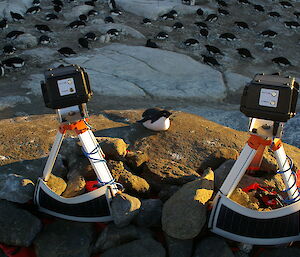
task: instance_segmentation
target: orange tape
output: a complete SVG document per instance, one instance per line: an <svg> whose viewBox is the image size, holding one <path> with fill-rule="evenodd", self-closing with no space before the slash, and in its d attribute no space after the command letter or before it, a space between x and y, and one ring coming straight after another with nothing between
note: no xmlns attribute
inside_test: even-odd
<svg viewBox="0 0 300 257"><path fill-rule="evenodd" d="M261 145L266 146L270 146L272 144L272 140L267 140L262 138L262 137L254 135L251 135L247 143L248 143L249 146L253 149L257 150Z"/></svg>
<svg viewBox="0 0 300 257"><path fill-rule="evenodd" d="M89 129L84 120L81 120L71 124L66 124L60 125L59 130L63 135L67 130L74 130L78 136L79 133L80 134L84 133L85 131L89 130Z"/></svg>

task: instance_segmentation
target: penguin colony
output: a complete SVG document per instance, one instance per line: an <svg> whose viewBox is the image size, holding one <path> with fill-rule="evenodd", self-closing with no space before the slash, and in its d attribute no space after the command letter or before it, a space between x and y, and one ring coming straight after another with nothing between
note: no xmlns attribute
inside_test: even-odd
<svg viewBox="0 0 300 257"><path fill-rule="evenodd" d="M300 42L299 31L300 23L300 12L295 6L296 2L275 0L270 2L266 1L265 5L257 3L253 0L212 0L210 12L200 6L196 8L194 14L189 15L189 22L193 17L193 22L186 23L187 17L174 10L161 14L157 20L152 20L147 17L140 17L136 21L137 31L142 26L142 32L147 38L145 42L137 42L147 47L164 49L168 50L168 43L172 42L177 51L190 55L196 59L221 70L229 66L231 61L252 63L255 67L259 59L263 59L268 65L285 67L298 65L298 60L291 60L286 56L285 47L279 46L278 38L288 34L287 41L291 38L298 38L298 45L288 45L289 48L297 49ZM39 38L39 45L56 49L58 56L68 57L78 54L82 51L88 51L96 46L99 36L99 32L91 31L87 33L81 33L80 28L88 28L94 18L100 15L106 24L125 23L126 19L122 20L122 16L128 15L118 7L117 0L109 0L105 3L97 0L88 1L84 0L33 0L32 5L24 13L10 12L10 17L0 17L1 56L0 75L4 76L6 71L23 68L27 60L22 58L22 50L15 46L14 41L19 37L27 33L33 34ZM80 14L77 19L68 21L64 16L64 12L77 5L87 5L93 7L89 12ZM62 29L69 33L74 33L74 38L69 45L60 43L59 38L55 38L55 33L61 32L61 26L57 26L59 21L66 26ZM106 33L111 40L121 40L122 32L112 27ZM31 29L24 25L27 19L32 19L35 23ZM256 38L258 42L250 46L246 44L249 37ZM262 20L268 20L271 27L266 24L261 25L256 21L258 17ZM183 0L181 4L190 4L190 1ZM241 12L236 12L237 5ZM171 40L176 37L177 43ZM244 13L250 14L246 18ZM163 31L168 26L169 30ZM134 23L129 25L134 27Z"/></svg>

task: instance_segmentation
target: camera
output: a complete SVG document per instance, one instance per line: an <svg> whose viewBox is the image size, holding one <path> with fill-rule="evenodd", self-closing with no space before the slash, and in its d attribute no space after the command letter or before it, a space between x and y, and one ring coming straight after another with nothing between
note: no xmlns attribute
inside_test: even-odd
<svg viewBox="0 0 300 257"><path fill-rule="evenodd" d="M41 86L44 102L46 107L53 109L59 109L66 108L72 106L81 105L87 103L92 96L92 92L90 86L88 75L83 68L77 65L70 65L68 66L61 66L57 68L49 69L44 73L45 77L45 81L41 81Z"/></svg>
<svg viewBox="0 0 300 257"><path fill-rule="evenodd" d="M291 77L286 77L277 75L273 75L257 74L250 83L245 86L241 99L240 109L242 113L249 117L254 118L274 121L275 122L285 122L296 115L296 108L299 88L299 84L295 80L295 78Z"/></svg>

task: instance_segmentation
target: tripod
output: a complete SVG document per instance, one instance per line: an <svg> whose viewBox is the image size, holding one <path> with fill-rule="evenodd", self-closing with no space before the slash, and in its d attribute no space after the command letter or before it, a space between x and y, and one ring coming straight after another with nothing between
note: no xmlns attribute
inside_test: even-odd
<svg viewBox="0 0 300 257"><path fill-rule="evenodd" d="M40 210L55 216L67 219L79 221L108 221L112 220L110 213L110 199L117 193L118 189L108 168L103 153L86 120L87 115L86 104L79 105L60 109L56 109L61 123L58 130L56 137L48 158L43 172L43 176L39 180L36 187L34 199ZM83 147L83 151L89 160L96 174L101 187L95 190L82 195L71 198L64 198L54 193L47 185L51 173L65 135L67 130L75 131Z"/></svg>
<svg viewBox="0 0 300 257"><path fill-rule="evenodd" d="M292 169L292 165L285 153L281 139L283 124L284 123L252 118L250 122L249 131L252 133L247 143L223 183L213 202L213 207L209 221L209 226L212 231L227 238L244 243L260 245L271 245L285 243L297 240L300 238L299 220L300 216L300 194L296 184L296 176ZM287 206L277 209L269 211L255 211L242 206L234 202L229 198L249 166L256 169L260 166L264 150L268 146L272 150L280 169L280 173L284 182L289 200L286 201Z"/></svg>

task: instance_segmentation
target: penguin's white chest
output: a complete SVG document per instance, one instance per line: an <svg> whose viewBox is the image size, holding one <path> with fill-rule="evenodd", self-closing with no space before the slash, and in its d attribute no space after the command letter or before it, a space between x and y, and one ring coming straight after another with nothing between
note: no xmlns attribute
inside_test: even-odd
<svg viewBox="0 0 300 257"><path fill-rule="evenodd" d="M170 119L165 117L161 117L156 121L152 123L151 124L151 120L146 120L148 121L143 122L143 126L151 130L156 131L163 131L167 130L170 126Z"/></svg>

